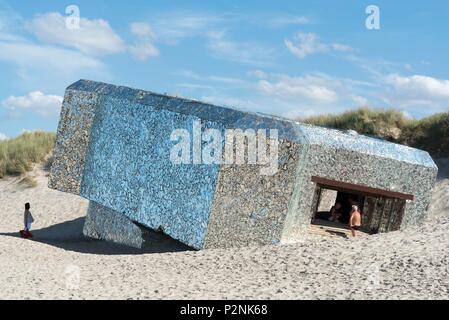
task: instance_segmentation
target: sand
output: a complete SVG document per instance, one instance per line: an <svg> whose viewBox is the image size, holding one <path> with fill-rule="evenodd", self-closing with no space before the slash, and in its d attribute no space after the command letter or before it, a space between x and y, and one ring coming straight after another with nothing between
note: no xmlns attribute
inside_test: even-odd
<svg viewBox="0 0 449 320"><path fill-rule="evenodd" d="M444 159L440 159L435 161L439 169L439 173L437 181L434 190L433 194L431 210L431 214L433 217L446 216L449 214L449 158Z"/></svg>
<svg viewBox="0 0 449 320"><path fill-rule="evenodd" d="M355 239L329 238L310 234L300 244L220 250L193 251L163 235L154 234L154 246L143 253L133 249L105 242L85 239L81 232L88 202L81 198L48 189L46 173L39 167L31 173L38 182L37 187L26 189L17 184L17 179L0 180L0 299L256 299L449 299L449 159L437 161L442 170L435 189L431 217L435 217L421 227ZM31 202L36 221L33 227L35 236L33 240L20 239L16 233L22 226L22 208L24 202Z"/></svg>

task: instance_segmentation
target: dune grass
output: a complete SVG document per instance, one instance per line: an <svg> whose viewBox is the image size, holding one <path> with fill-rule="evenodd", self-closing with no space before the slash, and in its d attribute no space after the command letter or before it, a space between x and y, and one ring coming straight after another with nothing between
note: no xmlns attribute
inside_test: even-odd
<svg viewBox="0 0 449 320"><path fill-rule="evenodd" d="M412 146L429 151L433 155L437 157L440 156L449 156L449 112L444 113L439 113L423 119L410 121L403 129L399 142Z"/></svg>
<svg viewBox="0 0 449 320"><path fill-rule="evenodd" d="M33 132L29 133L25 133L13 139L11 139L0 141L0 179L7 175L21 175L29 171L33 168L33 164L40 163L44 161L52 150L54 146L55 138L55 134L48 132Z"/></svg>
<svg viewBox="0 0 449 320"><path fill-rule="evenodd" d="M379 109L362 108L338 114L328 114L297 119L303 122L321 126L339 129L351 129L356 131L361 134L371 135L394 142L403 144L428 151L432 156L437 157L449 156L449 112L439 113L419 120L407 118L402 112L395 110L387 110Z"/></svg>

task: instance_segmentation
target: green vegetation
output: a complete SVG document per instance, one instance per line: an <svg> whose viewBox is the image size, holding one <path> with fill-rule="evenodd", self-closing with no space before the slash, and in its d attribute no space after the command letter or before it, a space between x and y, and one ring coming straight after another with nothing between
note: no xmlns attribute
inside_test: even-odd
<svg viewBox="0 0 449 320"><path fill-rule="evenodd" d="M321 126L346 130L351 129L356 131L361 134L376 136L390 141L407 145L425 150L435 157L449 156L449 112L436 114L432 116L418 120L408 118L401 112L397 110L381 110L365 108L361 108L335 115L330 114L298 119L300 121Z"/></svg>
<svg viewBox="0 0 449 320"><path fill-rule="evenodd" d="M54 146L55 138L55 134L46 132L34 132L30 133L25 133L13 139L0 141L0 178L2 178L6 175L21 175L32 169L34 164L43 162L47 159Z"/></svg>
<svg viewBox="0 0 449 320"><path fill-rule="evenodd" d="M442 156L449 156L449 112L444 113L439 113L423 119L410 121L407 126L404 127L400 139L401 143L416 147L428 151L435 157Z"/></svg>

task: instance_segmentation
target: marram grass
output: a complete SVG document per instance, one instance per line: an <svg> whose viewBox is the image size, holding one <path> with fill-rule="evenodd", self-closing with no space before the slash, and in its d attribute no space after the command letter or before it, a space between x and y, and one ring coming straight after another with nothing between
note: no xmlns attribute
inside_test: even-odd
<svg viewBox="0 0 449 320"><path fill-rule="evenodd" d="M433 157L444 157L449 156L449 112L439 113L419 120L409 118L399 111L390 109L386 110L382 109L361 108L338 114L331 114L321 115L298 119L298 121L321 126L345 130L351 129L363 134L379 137L386 140L402 144L428 151Z"/></svg>
<svg viewBox="0 0 449 320"><path fill-rule="evenodd" d="M7 175L21 175L31 170L32 170L34 164L43 162L53 149L55 140L55 134L48 132L33 132L29 133L24 133L17 137L12 139L4 140L0 141L0 179Z"/></svg>

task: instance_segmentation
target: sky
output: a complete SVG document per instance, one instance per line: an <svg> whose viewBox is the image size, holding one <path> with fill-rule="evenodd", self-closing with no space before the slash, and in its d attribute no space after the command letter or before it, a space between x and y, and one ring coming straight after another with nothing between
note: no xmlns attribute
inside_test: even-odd
<svg viewBox="0 0 449 320"><path fill-rule="evenodd" d="M407 117L419 118L449 110L449 0L411 1L322 1L268 1L258 0L236 1L142 1L138 0L118 1L0 1L0 139L17 136L23 132L35 130L56 131L65 88L79 79L87 79L180 96L249 111L261 112L293 118L328 113L336 113L364 106L400 109Z"/></svg>

